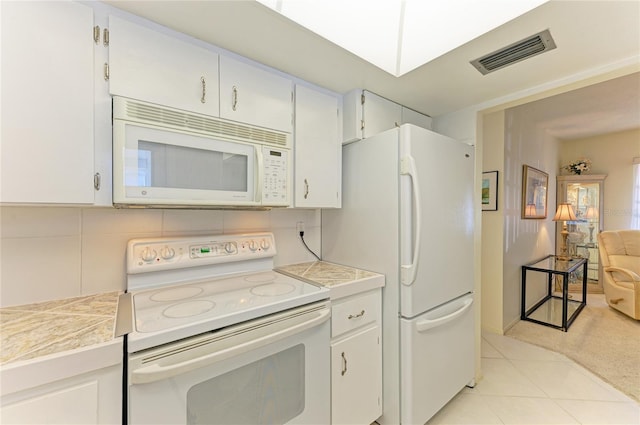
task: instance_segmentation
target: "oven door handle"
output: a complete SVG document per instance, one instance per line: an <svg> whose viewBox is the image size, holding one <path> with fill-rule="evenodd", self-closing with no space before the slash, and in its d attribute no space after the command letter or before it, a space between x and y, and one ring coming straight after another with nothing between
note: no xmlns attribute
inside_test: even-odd
<svg viewBox="0 0 640 425"><path fill-rule="evenodd" d="M131 384L143 384L158 381L189 372L261 347L319 325L325 322L330 318L331 310L327 308L318 311L314 311L311 319L286 328L234 346L196 358L173 364L167 365L154 364L131 371Z"/></svg>

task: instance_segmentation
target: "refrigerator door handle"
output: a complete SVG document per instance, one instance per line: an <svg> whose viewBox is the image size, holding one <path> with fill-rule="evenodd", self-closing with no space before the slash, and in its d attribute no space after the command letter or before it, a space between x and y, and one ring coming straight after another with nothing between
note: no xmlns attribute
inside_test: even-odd
<svg viewBox="0 0 640 425"><path fill-rule="evenodd" d="M416 275L421 243L421 205L419 185L419 181L414 158L410 156L401 158L400 169L400 174L410 176L412 183L412 193L415 209L415 225L413 237L414 243L413 256L411 264L405 264L401 265L401 283L408 286L412 285L416 279Z"/></svg>
<svg viewBox="0 0 640 425"><path fill-rule="evenodd" d="M424 332L428 330L445 324L457 318L466 312L470 308L473 303L473 299L470 298L464 301L462 307L454 312L436 319L427 319L421 320L416 323L416 330L419 332Z"/></svg>

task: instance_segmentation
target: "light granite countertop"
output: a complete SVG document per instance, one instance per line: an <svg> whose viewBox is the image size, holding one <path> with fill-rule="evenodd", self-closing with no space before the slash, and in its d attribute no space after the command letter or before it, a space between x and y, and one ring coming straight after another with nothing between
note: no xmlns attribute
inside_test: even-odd
<svg viewBox="0 0 640 425"><path fill-rule="evenodd" d="M0 366L33 359L45 356L107 343L113 340L119 292L108 293L12 307L0 308Z"/></svg>
<svg viewBox="0 0 640 425"><path fill-rule="evenodd" d="M385 286L385 279L384 275L374 272L323 261L314 261L284 266L277 268L277 271L304 281L329 288L330 292L330 299L336 299L341 298Z"/></svg>

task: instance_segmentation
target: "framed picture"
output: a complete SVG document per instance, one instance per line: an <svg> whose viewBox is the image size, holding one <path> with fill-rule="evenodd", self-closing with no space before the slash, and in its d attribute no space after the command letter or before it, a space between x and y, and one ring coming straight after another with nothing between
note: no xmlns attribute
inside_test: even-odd
<svg viewBox="0 0 640 425"><path fill-rule="evenodd" d="M547 203L548 181L548 174L544 172L527 165L523 165L522 198L521 217L524 219L543 219L547 217Z"/></svg>
<svg viewBox="0 0 640 425"><path fill-rule="evenodd" d="M498 171L491 171L489 172L483 172L482 183L482 211L497 211L498 207L497 198L498 176Z"/></svg>

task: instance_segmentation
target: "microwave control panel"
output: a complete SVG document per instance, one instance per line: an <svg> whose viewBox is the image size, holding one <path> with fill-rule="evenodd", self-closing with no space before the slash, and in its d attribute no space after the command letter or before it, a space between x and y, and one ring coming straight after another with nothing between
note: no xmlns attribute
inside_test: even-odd
<svg viewBox="0 0 640 425"><path fill-rule="evenodd" d="M262 191L262 203L267 206L272 205L289 205L289 152L286 150L268 147L263 147L264 177Z"/></svg>

